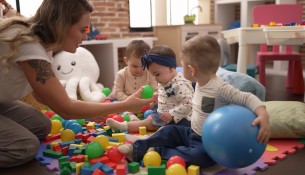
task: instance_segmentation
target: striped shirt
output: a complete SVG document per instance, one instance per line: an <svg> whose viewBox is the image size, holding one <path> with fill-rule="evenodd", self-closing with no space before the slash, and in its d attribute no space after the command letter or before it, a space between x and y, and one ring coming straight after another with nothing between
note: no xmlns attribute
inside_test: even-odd
<svg viewBox="0 0 305 175"><path fill-rule="evenodd" d="M192 108L191 126L195 133L201 136L202 134L202 126L206 119L208 115L216 109L225 105L235 104L236 105L246 106L253 111L260 106L264 106L263 102L262 102L254 95L248 92L243 92L229 84L225 82L218 77L210 79L208 83L201 87L197 84L195 90L194 96L192 100L193 110Z"/></svg>

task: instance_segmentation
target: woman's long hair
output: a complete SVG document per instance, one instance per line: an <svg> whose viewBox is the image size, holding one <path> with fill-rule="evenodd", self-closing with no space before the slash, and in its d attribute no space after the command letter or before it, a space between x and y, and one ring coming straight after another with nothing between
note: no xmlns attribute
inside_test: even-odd
<svg viewBox="0 0 305 175"><path fill-rule="evenodd" d="M8 52L0 58L3 65L8 68L9 60L13 58L18 51L21 45L27 43L38 42L47 50L55 50L58 48L60 48L64 41L71 26L78 22L80 20L84 13L90 12L90 14L93 10L92 6L89 4L88 0L44 0L34 16L30 18L27 18L19 16L1 19L0 22L0 42L5 42L9 43L10 48ZM13 27L22 28L15 34L9 35L3 33L7 31Z"/></svg>

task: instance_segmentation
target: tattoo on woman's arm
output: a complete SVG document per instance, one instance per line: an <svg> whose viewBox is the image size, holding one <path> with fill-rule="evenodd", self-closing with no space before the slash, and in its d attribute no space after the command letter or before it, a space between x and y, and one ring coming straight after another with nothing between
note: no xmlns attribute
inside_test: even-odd
<svg viewBox="0 0 305 175"><path fill-rule="evenodd" d="M35 69L37 74L36 81L40 82L41 84L45 84L46 80L47 80L52 77L55 77L54 73L49 62L42 60L29 60L28 63L31 67Z"/></svg>

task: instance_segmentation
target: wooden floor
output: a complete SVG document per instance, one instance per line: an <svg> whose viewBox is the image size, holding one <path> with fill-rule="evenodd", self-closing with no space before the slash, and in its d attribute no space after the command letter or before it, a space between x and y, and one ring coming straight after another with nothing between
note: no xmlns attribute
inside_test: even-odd
<svg viewBox="0 0 305 175"><path fill-rule="evenodd" d="M263 171L264 172L257 171L257 175L285 175L289 174L294 175L303 175L305 171L305 149L303 149L298 151L293 155L288 156L288 158L284 160L279 161L275 166L269 166L267 170ZM266 101L304 101L304 95L295 95L291 94L290 90L285 88L285 77L279 76L270 76L270 75L266 77L267 81L266 89L267 87ZM34 161L34 160L24 165L12 168L0 169L0 174L3 175L55 175L56 173L47 171L46 167L40 165L38 161Z"/></svg>

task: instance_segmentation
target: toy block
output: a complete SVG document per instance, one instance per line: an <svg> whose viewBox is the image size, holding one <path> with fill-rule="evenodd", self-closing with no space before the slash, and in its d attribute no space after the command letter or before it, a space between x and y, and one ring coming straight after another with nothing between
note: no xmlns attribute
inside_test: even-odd
<svg viewBox="0 0 305 175"><path fill-rule="evenodd" d="M139 127L139 134L142 135L143 135L147 134L147 130L145 126L141 126L143 127Z"/></svg>
<svg viewBox="0 0 305 175"><path fill-rule="evenodd" d="M89 122L86 126L87 130L92 129L94 129L95 123L96 122Z"/></svg>
<svg viewBox="0 0 305 175"><path fill-rule="evenodd" d="M53 149L54 147L55 146L60 145L60 143L56 141L52 142L48 145L50 145L50 149L55 150Z"/></svg>
<svg viewBox="0 0 305 175"><path fill-rule="evenodd" d="M68 155L70 156L74 155L74 151L78 148L75 146L71 146L71 144L68 150Z"/></svg>
<svg viewBox="0 0 305 175"><path fill-rule="evenodd" d="M103 164L99 162L97 162L97 163L92 165L91 168L92 170L97 169L102 169L102 168L104 164Z"/></svg>
<svg viewBox="0 0 305 175"><path fill-rule="evenodd" d="M82 139L81 138L77 138L74 140L75 144L81 144L82 143Z"/></svg>
<svg viewBox="0 0 305 175"><path fill-rule="evenodd" d="M93 175L107 175L100 170L100 169L95 169L92 174Z"/></svg>
<svg viewBox="0 0 305 175"><path fill-rule="evenodd" d="M92 164L90 162L86 161L84 163L85 168L86 167L91 168L92 166Z"/></svg>
<svg viewBox="0 0 305 175"><path fill-rule="evenodd" d="M90 143L96 138L94 136L90 136L87 140L86 143Z"/></svg>
<svg viewBox="0 0 305 175"><path fill-rule="evenodd" d="M101 168L103 172L104 172L108 175L113 173L114 172L113 168L110 167L104 164L103 164L102 168Z"/></svg>
<svg viewBox="0 0 305 175"><path fill-rule="evenodd" d="M61 148L60 144L56 144L58 145L53 146L53 150L57 152L62 152L62 148Z"/></svg>
<svg viewBox="0 0 305 175"><path fill-rule="evenodd" d="M148 165L148 175L165 175L166 173L166 168L165 164L163 164L159 166L152 166Z"/></svg>
<svg viewBox="0 0 305 175"><path fill-rule="evenodd" d="M116 175L126 175L126 165L122 164L120 164L116 166Z"/></svg>
<svg viewBox="0 0 305 175"><path fill-rule="evenodd" d="M50 149L47 149L43 151L43 156L55 158L59 158L60 157L64 155L60 152L57 152Z"/></svg>
<svg viewBox="0 0 305 175"><path fill-rule="evenodd" d="M90 168L84 166L82 167L81 167L80 171L81 169L81 175L91 175L93 172L94 171Z"/></svg>
<svg viewBox="0 0 305 175"><path fill-rule="evenodd" d="M74 172L76 172L76 162L70 162L71 171Z"/></svg>
<svg viewBox="0 0 305 175"><path fill-rule="evenodd" d="M120 143L116 142L109 142L109 146L107 148L109 147L122 145Z"/></svg>
<svg viewBox="0 0 305 175"><path fill-rule="evenodd" d="M104 164L112 168L113 169L115 169L117 165L117 164L114 163L109 161L110 162L108 162Z"/></svg>
<svg viewBox="0 0 305 175"><path fill-rule="evenodd" d="M91 134L96 133L98 131L94 129L88 129L88 132Z"/></svg>
<svg viewBox="0 0 305 175"><path fill-rule="evenodd" d="M82 154L82 150L78 149L76 149L75 151L74 149L73 155L81 155Z"/></svg>
<svg viewBox="0 0 305 175"><path fill-rule="evenodd" d="M199 166L191 165L188 167L188 175L199 175L200 173L200 167Z"/></svg>
<svg viewBox="0 0 305 175"><path fill-rule="evenodd" d="M82 138L82 142L87 143L87 139L91 136L88 134L83 134L81 140Z"/></svg>
<svg viewBox="0 0 305 175"><path fill-rule="evenodd" d="M72 140L70 141L62 142L60 143L61 147L69 146L70 144L74 144L75 143L74 140Z"/></svg>
<svg viewBox="0 0 305 175"><path fill-rule="evenodd" d="M137 162L130 162L132 163L128 163L128 172L134 174L138 172L139 172L140 168L139 163Z"/></svg>
<svg viewBox="0 0 305 175"><path fill-rule="evenodd" d="M63 147L61 151L64 155L68 155L68 151L69 147L68 146L64 146L66 147Z"/></svg>
<svg viewBox="0 0 305 175"><path fill-rule="evenodd" d="M84 166L84 162L80 162L82 163L76 163L76 172L75 170L76 174L80 174L81 170L81 166L82 168Z"/></svg>
<svg viewBox="0 0 305 175"><path fill-rule="evenodd" d="M118 139L117 138L109 137L109 142L118 142Z"/></svg>
<svg viewBox="0 0 305 175"><path fill-rule="evenodd" d="M94 164L98 162L100 162L104 164L108 163L109 162L109 158L106 156L101 156L103 157L92 159L90 159L90 163Z"/></svg>
<svg viewBox="0 0 305 175"><path fill-rule="evenodd" d="M82 133L79 133L75 135L76 140L77 139L81 139L82 137Z"/></svg>
<svg viewBox="0 0 305 175"><path fill-rule="evenodd" d="M69 148L70 147L77 147L77 149L80 149L84 146L80 144L70 144Z"/></svg>
<svg viewBox="0 0 305 175"><path fill-rule="evenodd" d="M60 133L56 134L49 135L45 138L44 142L49 142L60 139L61 135Z"/></svg>
<svg viewBox="0 0 305 175"><path fill-rule="evenodd" d="M85 158L85 155L84 155L78 154L80 155L75 156L75 161L78 163L83 162Z"/></svg>
<svg viewBox="0 0 305 175"><path fill-rule="evenodd" d="M118 142L125 142L125 133L116 133L111 135L113 136L111 137L118 139Z"/></svg>
<svg viewBox="0 0 305 175"><path fill-rule="evenodd" d="M72 172L70 168L66 167L65 167L61 169L60 170L60 175L70 175Z"/></svg>
<svg viewBox="0 0 305 175"><path fill-rule="evenodd" d="M92 135L96 137L96 136L101 135L107 135L107 132L106 131L102 129L97 129L100 130L96 132L92 134Z"/></svg>

